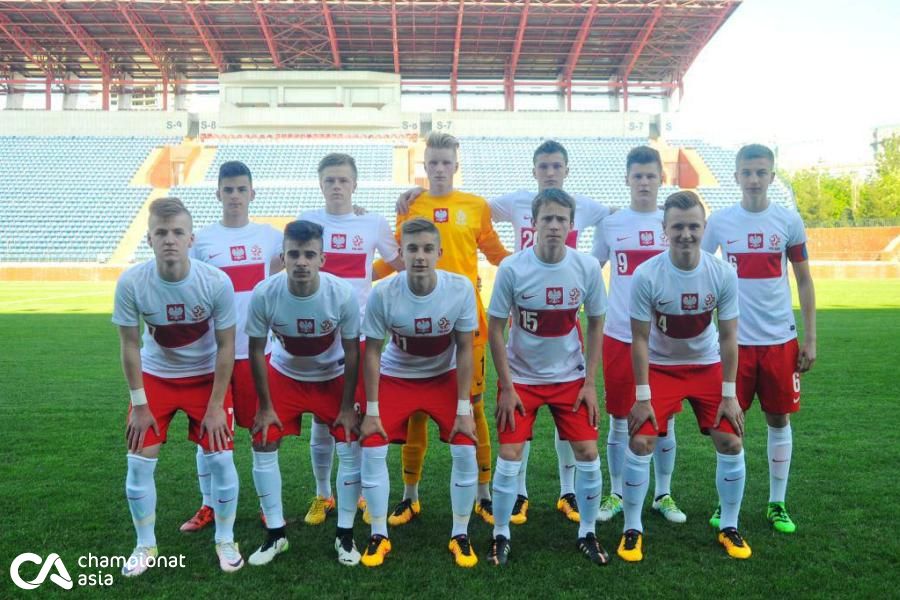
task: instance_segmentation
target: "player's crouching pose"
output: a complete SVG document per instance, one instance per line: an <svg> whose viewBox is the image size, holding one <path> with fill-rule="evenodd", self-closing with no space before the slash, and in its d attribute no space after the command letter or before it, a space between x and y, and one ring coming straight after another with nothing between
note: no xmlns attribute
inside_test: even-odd
<svg viewBox="0 0 900 600"><path fill-rule="evenodd" d="M339 563L356 565L360 558L353 539L353 526L360 489L359 446L352 433L359 422L353 399L359 359L359 307L352 285L320 270L324 262L322 226L308 221L294 221L285 226L283 248L284 272L271 277L256 286L251 299L246 331L250 339L250 362L260 404L253 427L253 478L266 519L268 534L266 541L249 559L250 565L264 565L288 549L283 512L281 476L278 461L278 449L283 435L299 435L302 415L307 412L331 427L339 459L337 482L338 523L335 544ZM271 329L277 339L268 365L265 356L266 337Z"/></svg>
<svg viewBox="0 0 900 600"><path fill-rule="evenodd" d="M504 565L508 560L510 532L509 523L517 493L517 481L524 444L531 438L537 410L545 404L549 407L561 439L570 442L576 461L575 494L580 511L577 547L591 561L600 565L608 564L608 555L596 539L595 530L602 486L597 444L598 409L595 378L601 359L603 317L607 308L606 295L597 259L566 247L565 241L574 220L575 204L571 197L561 190L547 189L537 195L531 207L536 236L536 244L504 260L498 271L489 308L489 341L498 377L498 393L496 414L500 446L494 478L494 535L488 557L491 564ZM585 359L576 327L579 311L583 304L588 318ZM508 343L504 346L504 331L510 314L514 319Z"/></svg>
<svg viewBox="0 0 900 600"><path fill-rule="evenodd" d="M657 436L664 431L670 415L680 411L684 398L690 400L701 431L710 435L717 452L716 484L722 508L721 529L717 538L732 558L750 558L751 549L737 531L738 519L745 483L745 468L742 440L744 420L735 392L737 361L737 276L727 263L700 249L705 223L705 212L696 194L684 191L670 195L665 202L663 226L670 245L669 250L650 259L636 269L633 276L630 307L632 334L632 355L636 400L629 416L630 444L626 451L624 475L624 533L617 552L624 561L635 562L643 559L641 514L648 487L650 462ZM718 334L712 321L715 310L718 318Z"/></svg>
<svg viewBox="0 0 900 600"><path fill-rule="evenodd" d="M212 496L215 503L216 549L222 571L238 571L244 563L232 534L240 484L232 458L233 410L229 384L234 361L235 316L233 287L227 275L215 267L188 258L193 239L191 215L178 198L160 198L150 204L148 241L156 257L125 272L117 284L112 322L119 327L122 366L131 394L126 434L128 444L126 494L137 535L137 545L122 571L127 578L146 572L149 558L158 556L155 534L156 489L154 475L161 444L165 442L169 425L177 409L186 413L189 420L189 439L203 448L211 475ZM139 327L141 317L145 323L142 348Z"/></svg>
<svg viewBox="0 0 900 600"><path fill-rule="evenodd" d="M371 518L372 535L362 558L363 565L374 567L382 564L392 545L387 535L387 516L389 496L389 477L386 463L388 442L404 442L410 417L417 411L427 414L437 423L442 441L450 444L452 460L450 487L453 522L449 548L459 567L473 567L478 561L468 539L468 525L475 500L478 471L475 453L476 433L470 398L473 333L478 326L474 290L469 280L463 276L435 269L442 252L440 235L434 223L416 217L402 224L400 250L407 270L374 289L368 302L362 330L367 339L365 354L366 415L361 426L362 448L362 488ZM389 336L391 340L382 354L383 341Z"/></svg>

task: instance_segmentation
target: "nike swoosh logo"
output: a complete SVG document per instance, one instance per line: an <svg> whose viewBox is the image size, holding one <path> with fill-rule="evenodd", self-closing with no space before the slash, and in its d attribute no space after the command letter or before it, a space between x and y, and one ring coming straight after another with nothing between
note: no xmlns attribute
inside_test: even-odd
<svg viewBox="0 0 900 600"><path fill-rule="evenodd" d="M404 474L413 475L417 475L417 473L404 469Z"/></svg>
<svg viewBox="0 0 900 600"><path fill-rule="evenodd" d="M658 302L659 306L664 306L672 302L673 301L662 301Z"/></svg>
<svg viewBox="0 0 900 600"><path fill-rule="evenodd" d="M346 481L344 482L344 486L348 486L360 484L361 482L361 480L356 480L352 481Z"/></svg>
<svg viewBox="0 0 900 600"><path fill-rule="evenodd" d="M476 484L474 483L463 485L459 484L461 483L456 482L455 484L454 482L455 487L465 488L468 487L472 487Z"/></svg>
<svg viewBox="0 0 900 600"><path fill-rule="evenodd" d="M621 445L617 442L608 442L607 445L609 447L610 447Z"/></svg>
<svg viewBox="0 0 900 600"><path fill-rule="evenodd" d="M724 480L726 482L734 482L739 481L744 478L743 477L733 478L735 479L730 479L727 477L725 477Z"/></svg>
<svg viewBox="0 0 900 600"><path fill-rule="evenodd" d="M273 322L273 326L278 327L285 327L288 325L285 323L281 323Z"/></svg>
<svg viewBox="0 0 900 600"><path fill-rule="evenodd" d="M727 240L727 244L731 245L730 244L736 243L740 240Z"/></svg>
<svg viewBox="0 0 900 600"><path fill-rule="evenodd" d="M364 489L373 489L377 487L377 485L369 485L361 484L361 488Z"/></svg>
<svg viewBox="0 0 900 600"><path fill-rule="evenodd" d="M587 500L593 500L599 497L600 495L601 494L597 494L592 496L587 496Z"/></svg>
<svg viewBox="0 0 900 600"><path fill-rule="evenodd" d="M626 236L622 237L618 237L617 236L616 241L620 241L619 242L630 238L630 236Z"/></svg>
<svg viewBox="0 0 900 600"><path fill-rule="evenodd" d="M491 467L482 467L479 469L483 472L489 472L491 469Z"/></svg>
<svg viewBox="0 0 900 600"><path fill-rule="evenodd" d="M567 470L575 468L575 465L573 464L571 465L564 465L564 468Z"/></svg>
<svg viewBox="0 0 900 600"><path fill-rule="evenodd" d="M150 316L155 315L159 313L159 311L154 311L156 312L142 312L141 314L146 317L146 316Z"/></svg>
<svg viewBox="0 0 900 600"><path fill-rule="evenodd" d="M235 499L233 496L231 499L225 500L220 500L222 499L217 500L219 504L225 504L234 501Z"/></svg>
<svg viewBox="0 0 900 600"><path fill-rule="evenodd" d="M629 487L639 487L646 484L649 480L646 480L648 481L637 483L632 483L628 481L625 482L625 485Z"/></svg>
<svg viewBox="0 0 900 600"><path fill-rule="evenodd" d="M243 559L241 559L234 562L228 564L233 567L237 567L244 563Z"/></svg>
<svg viewBox="0 0 900 600"><path fill-rule="evenodd" d="M127 500L130 500L135 501L140 500L146 497L146 493L145 495L138 497L127 497Z"/></svg>
<svg viewBox="0 0 900 600"><path fill-rule="evenodd" d="M267 497L271 495L271 493L269 493L262 495L258 495L258 498L261 499Z"/></svg>
<svg viewBox="0 0 900 600"><path fill-rule="evenodd" d="M777 463L786 463L790 461L788 459L780 460L776 459L772 459L772 462Z"/></svg>
<svg viewBox="0 0 900 600"><path fill-rule="evenodd" d="M674 449L672 448L664 448L660 450L664 453L666 453L670 452Z"/></svg>
<svg viewBox="0 0 900 600"><path fill-rule="evenodd" d="M211 260L216 257L222 254L222 252L218 252L220 253L210 254L207 259L207 260Z"/></svg>
<svg viewBox="0 0 900 600"><path fill-rule="evenodd" d="M521 297L522 300L527 300L533 298L537 296L537 294L525 295L527 294L522 294Z"/></svg>

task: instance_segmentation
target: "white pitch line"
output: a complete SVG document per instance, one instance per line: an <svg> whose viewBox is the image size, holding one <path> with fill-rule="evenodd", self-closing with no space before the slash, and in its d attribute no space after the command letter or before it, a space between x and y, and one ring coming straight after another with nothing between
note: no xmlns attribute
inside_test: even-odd
<svg viewBox="0 0 900 600"><path fill-rule="evenodd" d="M0 301L0 307L6 307L19 304L36 303L52 300L85 297L107 296L107 292L93 292L91 293L74 293L34 298L29 298L20 300L6 301Z"/></svg>

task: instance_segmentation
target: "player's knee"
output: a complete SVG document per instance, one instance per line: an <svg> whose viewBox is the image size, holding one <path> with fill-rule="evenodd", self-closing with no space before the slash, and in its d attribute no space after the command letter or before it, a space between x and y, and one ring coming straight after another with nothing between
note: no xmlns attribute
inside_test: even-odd
<svg viewBox="0 0 900 600"><path fill-rule="evenodd" d="M260 441L261 442L254 442L252 445L253 450L256 452L274 452L278 450L280 446L280 440L276 441L271 441L264 444Z"/></svg>
<svg viewBox="0 0 900 600"><path fill-rule="evenodd" d="M499 457L507 461L521 461L524 444L501 444L498 453Z"/></svg>
<svg viewBox="0 0 900 600"><path fill-rule="evenodd" d="M636 435L631 438L629 445L630 450L635 454L641 456L652 454L655 446L655 439L651 436Z"/></svg>
<svg viewBox="0 0 900 600"><path fill-rule="evenodd" d="M347 470L351 472L359 472L361 468L361 452L358 444L354 443L340 442L336 444L336 451L340 464Z"/></svg>
<svg viewBox="0 0 900 600"><path fill-rule="evenodd" d="M596 441L581 441L571 443L574 455L577 461L581 461L588 462L596 460L598 457L598 451Z"/></svg>
<svg viewBox="0 0 900 600"><path fill-rule="evenodd" d="M781 414L765 413L766 421L768 426L776 428L782 428L787 426L790 422L790 414Z"/></svg>
<svg viewBox="0 0 900 600"><path fill-rule="evenodd" d="M740 437L734 434L726 433L719 433L714 439L716 449L719 453L727 455L735 455L740 453L742 449L742 441Z"/></svg>

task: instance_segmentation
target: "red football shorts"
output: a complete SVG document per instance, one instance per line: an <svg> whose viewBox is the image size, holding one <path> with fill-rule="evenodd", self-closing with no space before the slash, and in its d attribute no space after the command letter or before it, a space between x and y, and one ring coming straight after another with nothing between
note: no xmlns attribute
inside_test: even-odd
<svg viewBox="0 0 900 600"><path fill-rule="evenodd" d="M379 384L379 405L380 419L388 440L377 434L370 436L362 441L361 446L372 447L382 446L388 443L402 443L406 441L408 420L413 413L420 411L430 416L439 427L440 439L446 443L462 445L474 445L474 441L458 433L451 441L449 437L455 423L458 397L457 392L456 369L431 378L417 379L400 378L381 374Z"/></svg>
<svg viewBox="0 0 900 600"><path fill-rule="evenodd" d="M177 410L181 410L188 416L189 422L188 439L201 446L204 450L211 451L209 434L200 435L200 426L207 410L213 386L214 374L210 374L180 378L163 378L144 372L142 377L149 408L157 423L160 432L158 437L152 428L148 429L145 436L144 446L147 447L166 442L168 427ZM229 437L233 439L234 421L233 403L230 388L226 388L225 397L223 406L229 431ZM229 450L233 448L233 442L229 441L225 449Z"/></svg>
<svg viewBox="0 0 900 600"><path fill-rule="evenodd" d="M314 382L296 380L279 372L269 365L267 370L270 394L274 410L283 426L283 430L270 425L267 435L267 442L273 442L289 435L301 435L301 418L304 413L310 413L321 422L327 425L332 436L339 442L347 441L342 427L331 426L339 415L344 388L344 376L339 376L330 380ZM258 432L253 439L256 444L262 443L262 432ZM351 441L356 440L355 435L351 434Z"/></svg>
<svg viewBox="0 0 900 600"><path fill-rule="evenodd" d="M708 365L650 365L649 382L651 389L651 402L660 431L655 430L649 420L642 425L637 434L650 436L663 435L667 433L667 422L672 415L681 411L684 398L690 401L700 429L705 434L714 428L715 418L722 399L722 375L721 362ZM728 433L736 433L728 420L723 418L716 430Z"/></svg>
<svg viewBox="0 0 900 600"><path fill-rule="evenodd" d="M539 408L546 405L550 410L561 440L574 441L598 440L598 431L589 423L587 407L583 404L576 413L572 409L584 384L584 378L574 381L556 384L533 385L514 383L514 387L525 408L525 416L521 415L517 410L514 414L515 431L498 431L498 439L501 444L523 443L532 439L534 422Z"/></svg>
<svg viewBox="0 0 900 600"><path fill-rule="evenodd" d="M631 344L608 336L604 334L602 350L606 412L610 415L617 418L627 418L635 401L635 390L631 354Z"/></svg>
<svg viewBox="0 0 900 600"><path fill-rule="evenodd" d="M755 395L759 397L761 409L766 413L783 415L797 412L800 407L800 375L797 369L799 346L797 339L793 339L782 344L765 346L739 346L739 359L737 381L737 396L743 411L749 410Z"/></svg>
<svg viewBox="0 0 900 600"><path fill-rule="evenodd" d="M231 388L234 407L235 421L238 426L248 429L252 427L255 415L258 408L258 399L252 375L249 359L235 359L231 382Z"/></svg>

